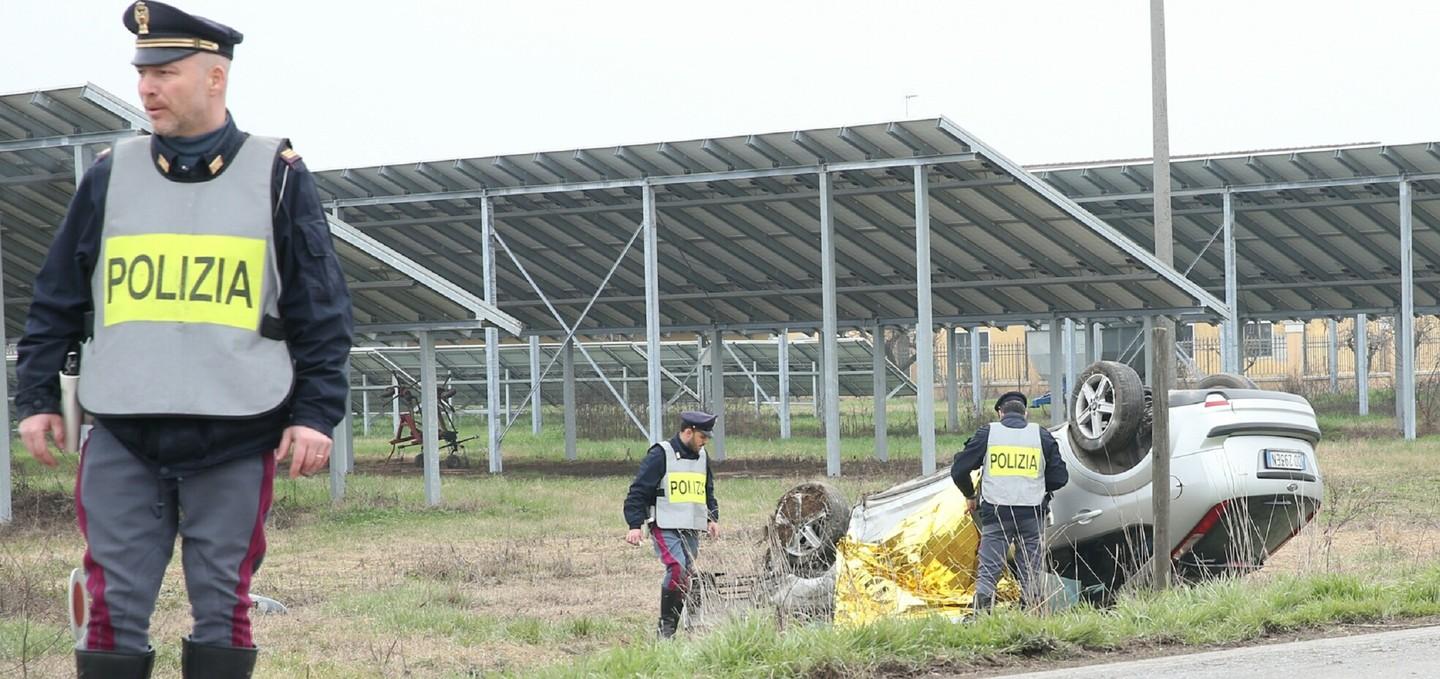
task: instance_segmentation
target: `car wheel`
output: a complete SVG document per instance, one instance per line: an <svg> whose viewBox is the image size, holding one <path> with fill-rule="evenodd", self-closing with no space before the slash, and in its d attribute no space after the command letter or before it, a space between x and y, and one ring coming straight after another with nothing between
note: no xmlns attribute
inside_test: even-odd
<svg viewBox="0 0 1440 679"><path fill-rule="evenodd" d="M1258 389L1257 385L1250 379L1243 375L1232 373L1214 373L1200 379L1196 385L1196 389L1225 388L1250 389Z"/></svg>
<svg viewBox="0 0 1440 679"><path fill-rule="evenodd" d="M1121 362L1099 361L1090 365L1076 380L1070 415L1070 429L1074 446L1084 453L1105 453L1131 446L1144 418L1144 387L1135 371Z"/></svg>
<svg viewBox="0 0 1440 679"><path fill-rule="evenodd" d="M837 543L848 529L850 514L849 504L839 490L828 484L811 481L797 486L782 494L769 524L770 549L772 565L801 577L815 577L827 571L834 563Z"/></svg>

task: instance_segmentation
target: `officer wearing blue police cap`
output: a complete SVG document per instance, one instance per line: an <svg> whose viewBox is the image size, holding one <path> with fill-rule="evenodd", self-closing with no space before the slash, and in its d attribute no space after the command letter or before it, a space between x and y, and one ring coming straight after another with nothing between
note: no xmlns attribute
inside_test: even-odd
<svg viewBox="0 0 1440 679"><path fill-rule="evenodd" d="M1022 604L1038 604L1044 555L1040 542L1044 517L1051 494L1068 483L1068 472L1055 439L1047 429L1026 421L1028 400L1022 392L1010 391L997 398L994 408L1002 420L981 426L955 457L951 472L952 480L967 500L968 508L981 533L973 608L977 612L988 611L994 604L996 589L1009 546L1013 543L1016 549L1017 576L1022 590ZM978 468L981 473L980 489L976 489L970 475Z"/></svg>
<svg viewBox="0 0 1440 679"><path fill-rule="evenodd" d="M135 35L138 93L154 134L119 141L84 173L33 286L33 299L18 350L16 406L24 446L44 465L56 465L46 437L64 448L66 434L60 414L58 375L69 354L85 341L78 391L80 405L96 419L79 462L76 505L87 546L84 565L89 614L77 631L76 662L80 678L139 679L149 677L155 660L148 625L178 535L194 624L179 654L184 678L238 679L252 676L257 654L250 623L250 584L265 555L264 529L278 463L291 456L290 476L314 473L327 465L333 432L349 404L346 370L352 331L351 304L312 177L286 139L248 134L237 128L226 104L229 70L240 32L161 3L145 0L128 6L123 23Z"/></svg>
<svg viewBox="0 0 1440 679"><path fill-rule="evenodd" d="M696 411L682 412L679 432L672 439L651 445L628 492L624 505L624 516L629 529L625 540L632 545L639 545L647 525L657 555L666 569L661 585L660 610L658 633L661 638L670 638L676 631L694 579L694 562L699 550L699 538L703 531L713 538L718 537L719 510L704 444L711 438L717 415Z"/></svg>

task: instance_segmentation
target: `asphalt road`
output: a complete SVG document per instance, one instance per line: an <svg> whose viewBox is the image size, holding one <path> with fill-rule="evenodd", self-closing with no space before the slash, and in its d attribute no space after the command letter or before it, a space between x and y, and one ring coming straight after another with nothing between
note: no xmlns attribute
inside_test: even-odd
<svg viewBox="0 0 1440 679"><path fill-rule="evenodd" d="M1117 678L1174 679L1194 679L1198 676L1211 676L1229 679L1322 679L1440 677L1440 625L1352 636L1254 646L1217 651L1011 675L1006 675L1007 679L1106 679Z"/></svg>

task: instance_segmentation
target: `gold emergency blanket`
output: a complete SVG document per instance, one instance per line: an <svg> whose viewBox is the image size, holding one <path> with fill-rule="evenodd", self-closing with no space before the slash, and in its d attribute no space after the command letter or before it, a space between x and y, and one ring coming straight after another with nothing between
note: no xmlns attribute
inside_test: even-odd
<svg viewBox="0 0 1440 679"><path fill-rule="evenodd" d="M967 511L966 501L945 472L907 484L867 499L853 511L850 530L837 547L838 571L835 590L835 621L840 624L863 624L885 617L939 614L955 618L970 613L973 600L980 532ZM1007 573L997 587L997 601L1019 601L1019 588Z"/></svg>

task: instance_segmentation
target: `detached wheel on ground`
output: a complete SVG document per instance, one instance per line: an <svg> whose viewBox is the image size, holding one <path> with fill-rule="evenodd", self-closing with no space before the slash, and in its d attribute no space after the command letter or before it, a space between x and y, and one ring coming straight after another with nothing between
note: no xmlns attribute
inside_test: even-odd
<svg viewBox="0 0 1440 679"><path fill-rule="evenodd" d="M1072 442L1083 453L1103 453L1131 446L1145 416L1144 388L1136 372L1127 365L1111 361L1098 361L1087 367L1076 380L1070 415Z"/></svg>
<svg viewBox="0 0 1440 679"><path fill-rule="evenodd" d="M827 571L834 562L837 544L847 531L850 518L850 506L839 490L826 483L810 482L793 487L781 496L768 526L770 543L771 566L801 577L815 577Z"/></svg>
<svg viewBox="0 0 1440 679"><path fill-rule="evenodd" d="M1246 376L1233 373L1213 373L1199 380L1196 385L1196 389L1223 388L1258 389L1257 385Z"/></svg>

